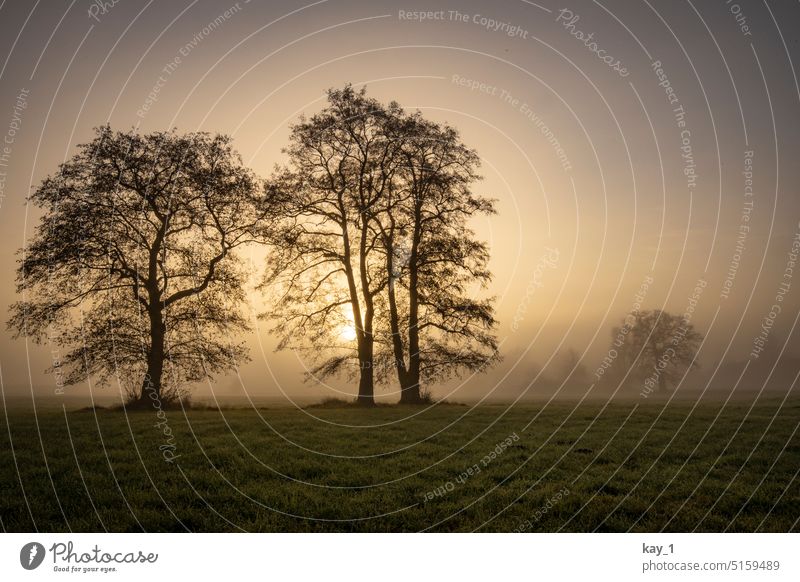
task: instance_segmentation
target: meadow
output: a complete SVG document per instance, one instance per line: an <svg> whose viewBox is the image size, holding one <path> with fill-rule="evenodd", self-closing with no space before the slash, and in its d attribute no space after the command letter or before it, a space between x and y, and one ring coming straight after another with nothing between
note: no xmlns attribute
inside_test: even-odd
<svg viewBox="0 0 800 582"><path fill-rule="evenodd" d="M438 405L427 407L385 406L367 410L343 407L198 410L139 411L42 409L35 411L6 408L0 416L0 523L4 531L167 531L456 531L507 532L800 531L800 436L800 400L762 399L756 403L624 402L495 404L478 406Z"/></svg>

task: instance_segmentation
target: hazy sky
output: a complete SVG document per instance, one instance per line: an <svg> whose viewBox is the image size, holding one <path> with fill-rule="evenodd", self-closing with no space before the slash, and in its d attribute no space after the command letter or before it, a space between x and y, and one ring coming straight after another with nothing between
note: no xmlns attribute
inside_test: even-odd
<svg viewBox="0 0 800 582"><path fill-rule="evenodd" d="M264 177L281 160L290 121L323 107L326 88L366 84L371 95L456 126L482 157L485 179L476 189L498 199L499 214L474 226L491 244L502 348L506 361L487 377L469 382L462 394L506 393L560 350L574 347L592 373L608 348L610 330L634 305L644 282L650 281L640 305L684 313L699 281L703 283L691 322L708 336L699 358L712 372L717 362L745 361L783 283L789 285L767 339L770 348L798 353L795 328L800 304L800 271L786 271L800 219L800 120L800 94L793 64L799 63L797 2L714 1L568 2L505 0L498 2L217 2L203 1L33 2L19 0L0 2L0 129L5 143L0 144L0 306L5 320L14 295L15 251L24 244L39 216L23 203L26 195L103 122L118 128L201 130L231 134L246 163ZM321 389L299 385L303 363L292 353L273 354L274 341L261 324L251 340L253 361L214 387L222 394L247 393L259 396L319 394ZM0 357L4 389L12 394L33 384L38 395L52 394L54 380L41 373L50 363L50 347L12 340L3 330Z"/></svg>

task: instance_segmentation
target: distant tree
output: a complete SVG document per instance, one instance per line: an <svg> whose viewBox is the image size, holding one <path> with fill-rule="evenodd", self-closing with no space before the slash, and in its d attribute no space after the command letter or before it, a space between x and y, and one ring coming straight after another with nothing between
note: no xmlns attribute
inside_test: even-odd
<svg viewBox="0 0 800 582"><path fill-rule="evenodd" d="M695 359L696 354L703 337L694 327L680 316L659 310L637 312L629 315L621 328L615 328L613 336L617 338L612 344L618 352L618 363L634 377L644 382L644 391L650 393L654 388L663 393L667 392L670 386L675 385L688 370L699 366Z"/></svg>
<svg viewBox="0 0 800 582"><path fill-rule="evenodd" d="M478 299L475 292L492 280L488 266L489 252L486 244L477 240L467 221L476 216L494 214L493 201L473 194L470 186L481 177L477 173L479 158L475 152L464 145L455 129L426 120L418 113L404 118L393 127L399 136L401 163L397 169L393 186L384 200L384 209L369 226L376 230L386 261L389 330L394 364L401 389L401 403L417 403L422 400L421 381L445 378L463 371L478 371L498 359L497 344L493 331L496 325L492 299Z"/></svg>
<svg viewBox="0 0 800 582"><path fill-rule="evenodd" d="M45 211L31 243L23 249L17 273L18 291L24 298L13 306L9 327L17 334L43 341L47 339L70 349L62 361L66 384L76 384L97 373L101 380L141 378L138 398L174 398L186 382L197 381L233 367L248 356L243 345L230 338L249 327L242 312L244 272L234 250L251 240L265 206L254 175L244 168L228 137L203 133L178 134L173 131L141 135L135 132L114 132L106 125L53 175L45 179L29 200Z"/></svg>

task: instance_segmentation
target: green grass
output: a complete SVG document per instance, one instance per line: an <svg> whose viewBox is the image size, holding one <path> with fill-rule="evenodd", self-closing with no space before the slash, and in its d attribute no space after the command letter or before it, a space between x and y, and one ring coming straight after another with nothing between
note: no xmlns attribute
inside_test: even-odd
<svg viewBox="0 0 800 582"><path fill-rule="evenodd" d="M693 411L691 403L617 403L603 409L603 403L506 406L381 407L369 410L339 408L167 411L167 421L174 436L176 462L166 463L158 446L167 443L153 411L122 412L5 411L0 420L0 517L5 531L512 531L524 523L529 531L798 531L800 512L800 434L800 401L766 400L750 410L750 403L702 404ZM520 438L485 465L481 460L513 432ZM542 514L548 500L565 487L570 492ZM477 464L480 472L459 481L459 475ZM441 487L449 489L439 496L425 494Z"/></svg>

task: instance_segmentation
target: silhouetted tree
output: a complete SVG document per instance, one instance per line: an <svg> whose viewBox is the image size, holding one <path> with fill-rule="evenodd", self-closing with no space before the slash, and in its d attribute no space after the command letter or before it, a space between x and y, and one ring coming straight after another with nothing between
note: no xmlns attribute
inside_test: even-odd
<svg viewBox="0 0 800 582"><path fill-rule="evenodd" d="M114 132L106 125L53 175L45 179L29 200L45 211L32 242L22 250L16 281L24 299L13 306L9 327L19 335L28 335L39 341L49 339L70 349L61 363L66 368L65 383L75 384L96 373L103 380L142 377L139 398L174 398L185 382L196 381L234 366L247 355L243 344L230 340L234 333L249 329L242 312L244 272L234 250L250 240L264 204L255 177L244 168L228 137L203 133L158 132L147 135Z"/></svg>
<svg viewBox="0 0 800 582"><path fill-rule="evenodd" d="M632 377L644 381L644 391L649 392L655 388L660 392L665 393L671 385L675 385L687 370L699 366L695 359L696 353L703 338L702 334L694 330L693 324L687 322L680 316L659 310L634 312L628 316L622 328L615 328L614 336L620 338L612 344L618 352L619 363L631 372ZM622 329L626 332L620 335Z"/></svg>
<svg viewBox="0 0 800 582"><path fill-rule="evenodd" d="M471 217L495 212L491 201L474 195L469 187L477 178L478 155L463 145L456 130L424 120L420 114L408 115L394 102L384 105L349 86L328 92L328 105L323 111L292 126L288 167L279 169L268 188L283 192L285 227L279 236L269 241L277 250L270 254L264 286L277 295L268 315L282 339L279 348L292 347L307 352L316 362L310 374L328 375L357 368L348 365L356 361L359 380L358 403L373 404L375 380L383 380L396 370L404 402L420 402L420 379L442 378L462 370L478 370L497 358L492 301L474 299L475 292L490 280L488 247L477 240L466 224ZM345 341L339 332L353 322L355 341Z"/></svg>
<svg viewBox="0 0 800 582"><path fill-rule="evenodd" d="M488 268L489 252L486 244L477 240L467 221L475 216L495 213L492 201L474 194L470 186L481 177L476 173L480 162L477 154L462 143L456 129L427 121L418 113L404 118L392 126L402 146L399 155L401 161L388 194L384 199L384 208L368 226L375 229L383 248L389 282L387 287L389 327L394 365L401 389L401 403L421 402L421 381L445 378L465 370L480 370L497 359L497 344L493 331L496 324L492 299L476 299L476 290L486 286L492 277Z"/></svg>
<svg viewBox="0 0 800 582"><path fill-rule="evenodd" d="M283 211L288 225L270 258L265 284L278 289L278 298L268 315L277 322L275 329L282 337L280 348L291 347L307 351L318 363L312 374L330 375L341 371L355 359L358 365L358 403L368 405L374 403L376 298L386 286L388 278L381 266L376 269L377 241L369 228L392 181L398 159L395 136L387 127L401 110L395 103L385 106L348 86L343 89L328 91L328 106L319 113L294 125L288 149L289 165L273 182L272 188L286 192L287 203ZM348 325L354 325L355 349L337 342L337 332Z"/></svg>

